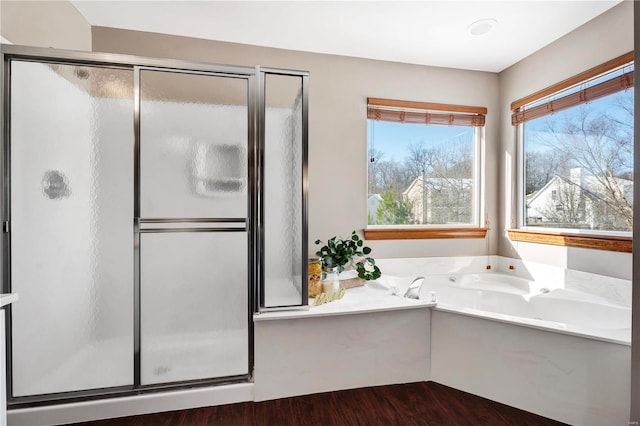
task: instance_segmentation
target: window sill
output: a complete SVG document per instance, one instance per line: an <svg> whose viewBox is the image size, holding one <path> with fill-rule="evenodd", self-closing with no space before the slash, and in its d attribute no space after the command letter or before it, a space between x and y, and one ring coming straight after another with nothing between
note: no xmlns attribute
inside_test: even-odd
<svg viewBox="0 0 640 426"><path fill-rule="evenodd" d="M632 237L614 236L577 234L559 232L537 231L527 230L511 229L507 231L510 240L553 245L593 249L628 253L632 253Z"/></svg>
<svg viewBox="0 0 640 426"><path fill-rule="evenodd" d="M427 229L423 228L419 229L403 228L389 228L385 229L364 229L365 240L395 240L418 239L440 239L463 238L485 238L488 228L431 228Z"/></svg>

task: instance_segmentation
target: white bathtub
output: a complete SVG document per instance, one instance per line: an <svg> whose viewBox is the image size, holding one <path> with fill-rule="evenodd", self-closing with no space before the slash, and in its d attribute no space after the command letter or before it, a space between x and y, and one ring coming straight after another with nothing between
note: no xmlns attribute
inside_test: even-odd
<svg viewBox="0 0 640 426"><path fill-rule="evenodd" d="M496 272L482 272L472 271L426 274L408 263L407 274L424 275L425 279L420 294L421 299L429 300L432 292L436 292L439 302L432 310L430 329L431 343L430 363L431 380L499 402L571 424L590 425L627 425L630 400L630 282L573 271L560 271L556 274L532 272L519 263L516 267L524 274L552 277L537 280L518 277L512 271ZM387 275L379 279L379 286L392 293L394 286L401 296L414 277L394 277Z"/></svg>
<svg viewBox="0 0 640 426"><path fill-rule="evenodd" d="M564 287L562 283L541 283L502 273L489 272L487 273L427 275L420 294L421 299L429 299L431 291L436 291L439 301L438 310L485 318L530 327L543 329L621 344L630 345L631 323L631 308L619 300ZM410 282L406 278L398 281L405 283Z"/></svg>

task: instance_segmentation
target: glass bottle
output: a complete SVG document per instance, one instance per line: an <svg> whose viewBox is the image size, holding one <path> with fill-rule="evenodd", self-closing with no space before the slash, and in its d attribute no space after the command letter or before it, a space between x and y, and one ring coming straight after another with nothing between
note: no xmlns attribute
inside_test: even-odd
<svg viewBox="0 0 640 426"><path fill-rule="evenodd" d="M308 258L308 296L312 298L316 296L322 292L321 275L321 263L320 259L316 257Z"/></svg>
<svg viewBox="0 0 640 426"><path fill-rule="evenodd" d="M330 296L339 291L340 285L339 278L339 274L338 267L324 267L323 270L322 291Z"/></svg>

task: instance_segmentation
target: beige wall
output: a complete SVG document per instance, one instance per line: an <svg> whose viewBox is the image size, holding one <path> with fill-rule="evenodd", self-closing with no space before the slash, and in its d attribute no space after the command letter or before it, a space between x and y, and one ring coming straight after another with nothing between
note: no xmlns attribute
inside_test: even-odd
<svg viewBox="0 0 640 426"><path fill-rule="evenodd" d="M366 97L378 97L485 106L489 109L486 128L486 198L491 230L487 240L442 240L370 241L376 257L395 257L500 254L629 278L631 267L631 255L521 243L513 243L506 238L504 229L510 227L515 199L512 195L516 154L513 128L510 124L510 102L633 49L633 3L626 1L499 74L475 72L293 51L157 34L98 27L92 28L69 2L27 2L1 1L0 6L1 20L0 33L8 41L18 44L110 52L231 64L272 66L310 71L310 193L309 236L311 241L364 228L366 221Z"/></svg>
<svg viewBox="0 0 640 426"><path fill-rule="evenodd" d="M373 97L484 106L488 108L486 131L487 161L487 198L488 212L492 223L497 223L497 212L498 84L497 74L422 66L260 47L159 34L93 27L93 51L118 53L242 65L257 65L310 71L309 118L309 178L310 182L309 205L309 241L328 238L336 234L346 236L353 229L362 230L366 224L367 168L366 117L366 98ZM478 255L497 252L496 235L492 230L490 247L486 240L447 240L369 241L376 257L407 257L461 255Z"/></svg>
<svg viewBox="0 0 640 426"><path fill-rule="evenodd" d="M503 230L512 226L517 214L515 203L516 151L515 130L510 121L510 103L514 101L630 51L634 49L633 32L634 28L633 13L633 2L625 1L549 45L522 60L500 73L499 77L500 107L500 143L499 208L500 212L499 229ZM499 237L499 254L506 256L542 262L549 264L630 279L631 275L631 254L513 242L508 239L505 232L501 230Z"/></svg>
<svg viewBox="0 0 640 426"><path fill-rule="evenodd" d="M0 35L6 40L13 44L64 49L91 51L91 27L74 6L69 1L11 1L1 0L0 5Z"/></svg>

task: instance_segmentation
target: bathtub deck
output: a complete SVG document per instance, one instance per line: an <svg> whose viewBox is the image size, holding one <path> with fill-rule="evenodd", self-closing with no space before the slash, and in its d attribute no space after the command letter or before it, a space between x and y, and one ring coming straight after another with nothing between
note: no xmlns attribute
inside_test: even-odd
<svg viewBox="0 0 640 426"><path fill-rule="evenodd" d="M382 386L294 397L255 403L250 402L221 406L146 415L76 424L76 426L127 426L168 425L175 426L226 425L266 426L275 425L404 425L465 425L470 424L503 425L561 425L561 423L432 382L422 382L409 384Z"/></svg>

